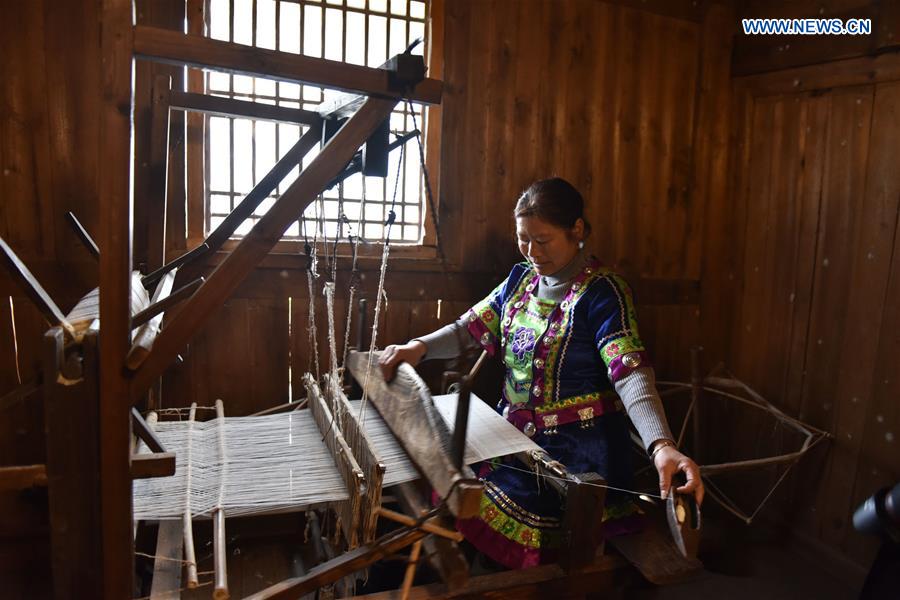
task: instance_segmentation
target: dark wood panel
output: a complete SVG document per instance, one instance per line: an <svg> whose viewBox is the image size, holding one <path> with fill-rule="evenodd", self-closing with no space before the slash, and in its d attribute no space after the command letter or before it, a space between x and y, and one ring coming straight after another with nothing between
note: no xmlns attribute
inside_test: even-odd
<svg viewBox="0 0 900 600"><path fill-rule="evenodd" d="M859 94L863 106L871 102L871 121L865 121L867 114L861 114L855 128L868 139L867 161L861 166L865 172L865 190L855 203L856 218L847 245L851 259L848 278L842 284L848 287L846 320L843 326L843 344L854 347L851 357L844 354L846 363L840 371L833 394L836 444L823 494L826 500L820 517L823 523L823 541L834 546L850 537L852 529L849 517L854 507L846 482L856 479L858 470L868 466L860 460L864 432L871 421L878 433L884 417L873 396L879 385L875 377L882 374L882 383L891 376L874 370L880 359L881 337L887 338L887 350L890 355L890 339L897 331L884 328L886 318L897 312L897 305L888 304L888 287L892 261L898 260L894 246L900 197L900 177L894 160L895 142L900 131L900 84L879 87L873 101L868 95ZM894 353L895 365L900 363L900 355ZM887 427L899 424L896 420Z"/></svg>
<svg viewBox="0 0 900 600"><path fill-rule="evenodd" d="M37 256L52 257L54 236L43 221L52 209L50 164L47 112L48 101L45 78L31 76L34 71L43 73L45 63L44 40L44 2L13 3L6 8L0 31L0 61L5 82L0 95L4 109L0 114L0 159L4 176L0 180L0 187L4 200L3 209L0 215L0 234L25 259ZM32 32L27 36L22 36L19 32Z"/></svg>

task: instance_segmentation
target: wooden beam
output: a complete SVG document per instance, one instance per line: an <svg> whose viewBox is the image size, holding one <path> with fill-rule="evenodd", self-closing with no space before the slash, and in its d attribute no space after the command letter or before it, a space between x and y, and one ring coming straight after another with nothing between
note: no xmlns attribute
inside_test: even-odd
<svg viewBox="0 0 900 600"><path fill-rule="evenodd" d="M74 214L73 212L69 211L66 214L67 221L73 229L73 231L88 251L95 259L99 260L99 250L96 243L87 231Z"/></svg>
<svg viewBox="0 0 900 600"><path fill-rule="evenodd" d="M156 378L160 376L195 333L201 328L214 312L276 244L290 225L318 195L324 186L350 159L361 144L390 113L395 105L394 101L372 98L330 141L316 158L250 231L233 251L175 316L155 341L153 349L141 368L135 373L132 389L132 399L137 398Z"/></svg>
<svg viewBox="0 0 900 600"><path fill-rule="evenodd" d="M361 546L312 569L303 577L287 579L248 597L248 600L284 600L298 598L309 592L347 576L391 555L425 537L426 532L418 529L401 529L386 535L371 544Z"/></svg>
<svg viewBox="0 0 900 600"><path fill-rule="evenodd" d="M160 453L138 454L131 457L131 462L130 475L132 479L154 478L159 477L166 477L174 475L176 470L176 453L166 452Z"/></svg>
<svg viewBox="0 0 900 600"><path fill-rule="evenodd" d="M99 407L97 337L95 333L87 334L82 343L84 377L72 385L60 383L57 376L63 366L61 360L66 341L63 330L55 326L44 334L42 366L46 382L43 386L44 416L47 446L46 473L48 482L52 572L56 598L67 598L76 590L85 597L98 598L103 597L103 548L99 534L102 530L101 503L97 501L100 493L100 420Z"/></svg>
<svg viewBox="0 0 900 600"><path fill-rule="evenodd" d="M132 325L135 329L152 320L191 295L204 282L204 278L201 277L183 286L171 294L158 296L154 293L153 303L145 309L135 314L132 320ZM174 272L170 271L173 275L172 279L174 279ZM157 285L158 290L162 284Z"/></svg>
<svg viewBox="0 0 900 600"><path fill-rule="evenodd" d="M133 106L133 42L132 2L128 0L102 0L100 36L101 76L98 178L100 229L100 312L103 316L99 356L99 439L100 509L103 516L98 532L103 551L102 561L96 566L103 574L104 583L102 597L110 600L130 597L133 593L133 540L130 453L131 426L128 382L126 378L125 359L131 344L131 294L133 189L131 183L131 165Z"/></svg>
<svg viewBox="0 0 900 600"><path fill-rule="evenodd" d="M734 78L733 81L756 97L788 93L808 92L830 88L864 85L900 80L900 53L886 53L878 55L835 61L803 67L791 68L773 72Z"/></svg>
<svg viewBox="0 0 900 600"><path fill-rule="evenodd" d="M451 512L459 518L474 517L478 512L483 487L468 467L457 469L453 464L445 449L450 448L450 435L441 417L437 412L427 388L410 365L401 363L394 380L389 384L385 382L377 365L377 356L372 357L372 370L367 375L368 353L350 352L346 364L353 376L368 392L368 397L418 469L434 488L438 495L446 501Z"/></svg>
<svg viewBox="0 0 900 600"><path fill-rule="evenodd" d="M46 464L35 465L4 467L0 467L0 491L16 491L38 486L43 487L47 487L47 481Z"/></svg>
<svg viewBox="0 0 900 600"><path fill-rule="evenodd" d="M138 438L144 442L151 453L164 453L165 449L163 445L152 428L148 424L134 406L132 409L132 422L133 428Z"/></svg>
<svg viewBox="0 0 900 600"><path fill-rule="evenodd" d="M208 95L195 93L172 91L170 98L170 108L181 110L199 112L210 115L228 117L242 117L279 122L296 123L311 125L318 125L322 119L317 112L299 109Z"/></svg>
<svg viewBox="0 0 900 600"><path fill-rule="evenodd" d="M19 287L40 311L51 326L62 325L70 335L74 335L73 329L57 305L26 266L4 240L0 237L0 258L10 275Z"/></svg>
<svg viewBox="0 0 900 600"><path fill-rule="evenodd" d="M415 101L431 104L440 103L442 82L432 79L424 79L409 94L391 87L387 71L335 61L275 51L211 39L207 37L180 33L176 31L137 25L134 30L136 56L165 63L185 65L237 74L261 77L281 81L304 83L355 93L392 98L407 97Z"/></svg>
<svg viewBox="0 0 900 600"><path fill-rule="evenodd" d="M192 273L198 270L195 261L204 255L214 253L225 244L244 221L251 216L262 201L271 194L288 173L300 164L302 160L320 140L320 124L312 126L298 141L272 168L234 209L208 236L204 243L143 278L144 285L151 285L167 272L175 267L192 263Z"/></svg>

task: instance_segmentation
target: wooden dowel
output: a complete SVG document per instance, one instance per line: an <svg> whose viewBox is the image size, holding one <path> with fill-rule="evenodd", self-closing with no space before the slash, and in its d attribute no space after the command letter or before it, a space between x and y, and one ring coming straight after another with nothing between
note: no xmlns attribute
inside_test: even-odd
<svg viewBox="0 0 900 600"><path fill-rule="evenodd" d="M56 304L23 262L18 257L14 251L0 237L0 263L4 264L12 278L40 311L52 326L59 325L72 337L74 337L74 329Z"/></svg>
<svg viewBox="0 0 900 600"><path fill-rule="evenodd" d="M227 462L225 437L224 406L222 399L217 399L215 404L218 423L218 440L220 460L222 465L220 476L220 486L218 504L213 513L214 537L214 559L215 585L213 597L217 600L226 600L230 595L228 589L225 527L225 513L222 505L227 474L226 466Z"/></svg>
<svg viewBox="0 0 900 600"><path fill-rule="evenodd" d="M457 542L461 542L464 538L461 533L436 525L429 521L425 521L417 526L428 532ZM417 520L404 514L387 509L383 507L378 507L376 511L378 515L407 526L416 526Z"/></svg>
<svg viewBox="0 0 900 600"><path fill-rule="evenodd" d="M224 600L229 598L229 594L227 582L226 555L225 522L225 513L221 508L214 511L213 515L214 537L214 555L215 587L213 597L217 600Z"/></svg>
<svg viewBox="0 0 900 600"><path fill-rule="evenodd" d="M197 588L199 584L195 551L193 539L191 506L190 503L191 484L190 480L191 474L191 454L190 449L191 445L190 432L195 421L197 404L192 402L190 409L189 416L189 433L187 442L188 452L187 451L186 496L185 509L183 517L184 539L184 550L187 574L187 584L190 589Z"/></svg>
<svg viewBox="0 0 900 600"><path fill-rule="evenodd" d="M169 308L182 301L193 293L204 282L204 278L200 277L189 283L183 286L174 292L151 305L134 315L132 319L132 328L136 328L151 320L154 317L164 312Z"/></svg>
<svg viewBox="0 0 900 600"><path fill-rule="evenodd" d="M414 578L422 545L422 540L417 540L413 545L404 577L404 579L401 590L401 600L408 600L410 591Z"/></svg>
<svg viewBox="0 0 900 600"><path fill-rule="evenodd" d="M487 351L483 350L479 357L473 366L468 375L468 379L471 380L476 376L486 359L488 355Z"/></svg>
<svg viewBox="0 0 900 600"><path fill-rule="evenodd" d="M66 215L67 222L71 225L75 234L84 245L88 251L95 259L99 260L100 255L98 247L96 243L76 217L73 212L69 211Z"/></svg>
<svg viewBox="0 0 900 600"><path fill-rule="evenodd" d="M178 268L195 260L210 251L209 245L204 242L197 247L189 251L145 276L140 281L145 288L149 288L161 279L165 274L174 269Z"/></svg>
<svg viewBox="0 0 900 600"><path fill-rule="evenodd" d="M285 409L298 410L304 409L309 401L305 398L301 400L297 400L266 409L252 414L249 416L263 416L280 412Z"/></svg>

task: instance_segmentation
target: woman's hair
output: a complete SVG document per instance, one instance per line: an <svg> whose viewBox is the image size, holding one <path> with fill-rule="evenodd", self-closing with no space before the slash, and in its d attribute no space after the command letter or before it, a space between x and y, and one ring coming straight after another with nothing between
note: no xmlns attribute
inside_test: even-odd
<svg viewBox="0 0 900 600"><path fill-rule="evenodd" d="M554 177L533 182L522 194L518 199L514 213L515 218L534 216L568 231L575 226L577 219L581 218L584 222L584 238L590 234L591 227L584 215L584 200L578 190L567 181L558 177Z"/></svg>

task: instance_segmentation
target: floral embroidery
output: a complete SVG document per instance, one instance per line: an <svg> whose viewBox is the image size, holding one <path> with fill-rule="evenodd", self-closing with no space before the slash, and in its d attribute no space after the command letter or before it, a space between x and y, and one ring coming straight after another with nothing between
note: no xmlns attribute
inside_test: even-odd
<svg viewBox="0 0 900 600"><path fill-rule="evenodd" d="M635 335L628 335L623 337L618 338L613 342L608 343L601 348L601 356L607 366L616 358L625 354L632 352L637 352L645 350L644 344L640 338Z"/></svg>
<svg viewBox="0 0 900 600"><path fill-rule="evenodd" d="M612 391L606 392L595 392L579 396L575 396L567 398L554 402L544 404L535 408L536 414L543 414L558 411L562 409L582 405L595 403L605 398L614 400L618 397L616 393Z"/></svg>
<svg viewBox="0 0 900 600"><path fill-rule="evenodd" d="M489 308L482 312L481 316L484 321L489 323L494 320L495 316L493 311Z"/></svg>
<svg viewBox="0 0 900 600"><path fill-rule="evenodd" d="M514 334L511 348L518 362L522 362L526 360L526 355L529 355L534 349L536 337L534 330L526 327L518 327Z"/></svg>

